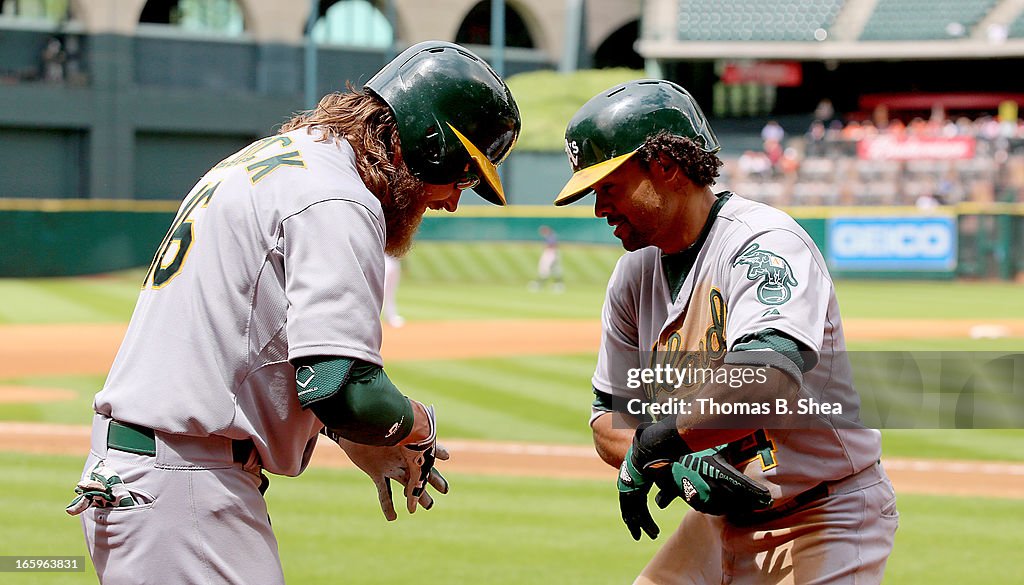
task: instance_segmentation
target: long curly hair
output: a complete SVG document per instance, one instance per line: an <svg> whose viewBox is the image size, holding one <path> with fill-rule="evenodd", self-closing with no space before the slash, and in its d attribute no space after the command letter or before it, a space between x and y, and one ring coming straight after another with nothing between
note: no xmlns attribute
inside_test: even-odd
<svg viewBox="0 0 1024 585"><path fill-rule="evenodd" d="M354 150L357 170L368 189L383 201L389 200L397 178L402 175L408 176L408 171L401 159L401 150L397 125L389 107L377 97L364 91L355 91L349 83L346 92L336 92L325 95L314 109L298 113L282 126L279 133L285 133L299 128L318 129L322 131L321 142L330 142L340 138L345 139Z"/></svg>
<svg viewBox="0 0 1024 585"><path fill-rule="evenodd" d="M719 170L723 163L716 154L705 152L692 139L664 132L660 132L646 139L644 144L637 152L635 156L644 169L649 169L652 161L656 161L662 153L674 161L689 179L699 187L706 187L715 184L715 179L720 175Z"/></svg>

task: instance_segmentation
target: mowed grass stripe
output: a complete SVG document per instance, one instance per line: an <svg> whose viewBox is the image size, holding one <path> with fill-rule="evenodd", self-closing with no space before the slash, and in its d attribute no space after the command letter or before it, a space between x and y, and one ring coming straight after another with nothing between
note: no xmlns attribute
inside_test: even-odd
<svg viewBox="0 0 1024 585"><path fill-rule="evenodd" d="M66 292L54 291L48 280L11 280L0 281L0 296L5 300L0 305L0 320L6 323L51 323L68 321L75 322L93 322L107 320L114 320L109 314L99 310L89 304L80 302ZM76 282L73 286L84 291L88 289L83 282ZM126 320L125 316L119 320Z"/></svg>
<svg viewBox="0 0 1024 585"><path fill-rule="evenodd" d="M883 429L883 456L894 457L998 461L1024 461L1024 429L935 429L917 428L913 429Z"/></svg>
<svg viewBox="0 0 1024 585"><path fill-rule="evenodd" d="M562 254L562 259L565 266L566 278L576 282L583 282L599 284L606 283L618 259L622 254L622 250L605 246L581 246L573 253Z"/></svg>
<svg viewBox="0 0 1024 585"><path fill-rule="evenodd" d="M575 389L581 400L576 403L552 398L554 383L541 387L531 386L519 377L507 378L491 360L442 361L432 368L420 368L408 374L415 374L417 382L442 394L466 402L499 410L508 416L531 420L542 419L546 424L558 428L572 428L579 419L580 412L585 413L589 404L586 400L586 394L579 392L577 384L570 383L562 386L563 390L571 393ZM400 367L395 372L393 378L400 384Z"/></svg>
<svg viewBox="0 0 1024 585"><path fill-rule="evenodd" d="M439 420L438 427L442 442L444 437L501 441L519 441L528 440L532 442L570 444L584 444L590 440L590 434L586 431L586 419L579 430L570 430L553 426L537 419L508 416L500 409L479 405L437 392L435 388L420 387L418 383L402 385L402 389L422 402L436 406Z"/></svg>
<svg viewBox="0 0 1024 585"><path fill-rule="evenodd" d="M431 246L419 243L402 262L402 283L428 281L436 279L443 280L452 280L454 276L446 274L446 270L455 270L454 266L447 262L442 250L437 246Z"/></svg>
<svg viewBox="0 0 1024 585"><path fill-rule="evenodd" d="M547 416L555 408L572 417L589 405L589 374L563 374L557 377L541 372L530 371L529 364L512 359L496 360L470 360L445 362L437 367L425 366L439 371L437 376L468 387L477 386L485 390L479 395L481 403L491 405L497 408L508 408L509 402L516 402L525 412Z"/></svg>
<svg viewBox="0 0 1024 585"><path fill-rule="evenodd" d="M518 282L518 278L533 278L536 272L537 262L541 253L542 247L538 245L523 245L519 246L493 246L495 266L503 273L514 277L513 282Z"/></svg>
<svg viewBox="0 0 1024 585"><path fill-rule="evenodd" d="M129 319L142 285L138 283L134 286L127 286L125 280L117 279L94 278L83 282L73 279L57 279L50 281L45 281L41 284L47 291L71 302L75 302L91 309L98 314L113 321L123 321Z"/></svg>
<svg viewBox="0 0 1024 585"><path fill-rule="evenodd" d="M593 368L560 369L539 367L527 357L518 359L493 360L481 365L491 377L491 381L501 381L496 387L507 388L514 392L522 392L541 402L566 408L574 412L589 406L592 396L590 380Z"/></svg>
<svg viewBox="0 0 1024 585"><path fill-rule="evenodd" d="M402 374L399 368L392 368L393 379L402 390L420 400L434 403L445 420L444 426L449 427L449 436L498 440L518 440L568 442L581 443L590 435L586 431L587 403L582 404L577 411L561 407L555 407L519 394L491 388L469 380L447 368L435 373L420 371L408 376Z"/></svg>
<svg viewBox="0 0 1024 585"><path fill-rule="evenodd" d="M525 282L517 286L470 283L455 283L437 284L415 283L401 284L398 293L398 301L401 312L408 317L431 319L443 318L448 319L493 319L568 318L591 319L599 318L601 305L601 291L592 286L567 289L563 294L555 294L549 291L530 293Z"/></svg>
<svg viewBox="0 0 1024 585"><path fill-rule="evenodd" d="M496 246L492 247L476 246L469 246L466 251L468 257L472 259L475 274L472 276L477 280L485 282L517 282L525 269L525 265L513 265L507 258L513 253L508 247ZM525 257L525 253L517 255Z"/></svg>
<svg viewBox="0 0 1024 585"><path fill-rule="evenodd" d="M525 283L534 278L543 245L530 243L499 243L477 244L469 242L445 243L428 242L417 245L407 258L408 275L411 280L434 281L445 281ZM568 244L560 246L560 258L566 280L572 283L604 283L622 252L618 247L609 246Z"/></svg>
<svg viewBox="0 0 1024 585"><path fill-rule="evenodd" d="M447 278L441 274L435 275L434 280L455 280L463 282L478 282L482 281L486 282L486 279L479 278L479 274L483 269L473 257L471 251L472 246L448 246L444 251L445 261L450 266L450 270L446 273ZM415 261L411 256L409 262Z"/></svg>
<svg viewBox="0 0 1024 585"><path fill-rule="evenodd" d="M936 281L916 281L912 282L869 280L841 280L836 283L837 293L843 317L888 318L911 319L917 318L946 319L968 318L997 320L1011 318L1024 318L1024 304L1021 300L1021 285L1007 282Z"/></svg>
<svg viewBox="0 0 1024 585"><path fill-rule="evenodd" d="M535 376L548 376L558 379L580 379L585 380L589 392L590 379L595 368L597 356L596 352L592 354L565 355L557 356L513 357L505 359L507 363L520 367L522 371L526 371Z"/></svg>

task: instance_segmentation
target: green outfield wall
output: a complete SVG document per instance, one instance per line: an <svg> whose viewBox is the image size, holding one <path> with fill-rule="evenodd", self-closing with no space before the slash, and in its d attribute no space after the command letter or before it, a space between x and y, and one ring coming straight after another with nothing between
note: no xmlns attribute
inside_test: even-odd
<svg viewBox="0 0 1024 585"><path fill-rule="evenodd" d="M835 276L875 278L994 278L1013 280L1024 272L1024 204L964 204L926 215L913 208L841 207L802 207L786 209L816 241ZM0 252L0 277L61 276L91 274L147 265L177 210L177 201L67 199L0 199L0 228L6 237ZM455 214L427 212L417 238L422 241L542 241L538 231L543 224L553 228L562 242L619 245L604 222L594 217L590 207L583 205L565 207L523 205L504 207L466 205ZM910 247L917 232L951 238L949 258L922 263L873 268L842 256L836 246L869 246L880 231L886 239L905 237ZM851 231L868 237L837 239L838 230ZM945 236L933 226L945 223L951 226Z"/></svg>

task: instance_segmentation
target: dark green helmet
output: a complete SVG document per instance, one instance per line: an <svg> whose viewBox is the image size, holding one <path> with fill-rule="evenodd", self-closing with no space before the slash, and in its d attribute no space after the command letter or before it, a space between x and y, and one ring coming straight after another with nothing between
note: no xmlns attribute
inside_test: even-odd
<svg viewBox="0 0 1024 585"><path fill-rule="evenodd" d="M712 153L720 149L719 143L697 103L685 89L669 81L646 79L627 82L600 93L583 105L570 121L565 132L566 150L574 174L556 198L555 205L567 205L586 195L594 185L629 159L650 137L663 131L694 140L702 150Z"/></svg>
<svg viewBox="0 0 1024 585"><path fill-rule="evenodd" d="M496 169L513 147L521 127L519 110L507 86L482 59L460 45L439 41L426 41L408 48L366 83L364 87L387 103L396 118L403 158L411 173L425 183L441 185L455 183L466 185L478 181L474 189L483 198L497 205L505 205L505 196Z"/></svg>

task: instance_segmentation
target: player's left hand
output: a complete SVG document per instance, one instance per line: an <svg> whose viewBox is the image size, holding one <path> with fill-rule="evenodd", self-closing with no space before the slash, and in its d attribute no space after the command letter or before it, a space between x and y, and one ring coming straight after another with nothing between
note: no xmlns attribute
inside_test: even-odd
<svg viewBox="0 0 1024 585"><path fill-rule="evenodd" d="M638 447L640 438L646 426L643 425L637 428L632 445L628 450L620 467L617 483L621 516L635 541L641 540L641 531L649 536L652 540L657 538L660 530L650 513L648 505L648 495L654 483L654 477L663 473L662 468L667 470L669 461L643 461L639 460L643 450Z"/></svg>
<svg viewBox="0 0 1024 585"><path fill-rule="evenodd" d="M659 508L664 509L678 496L699 512L711 515L721 515L731 512L749 512L764 509L771 506L773 500L768 490L748 477L726 461L719 452L721 446L703 451L686 455L671 465L671 473L658 475L656 482L660 490L655 499Z"/></svg>

